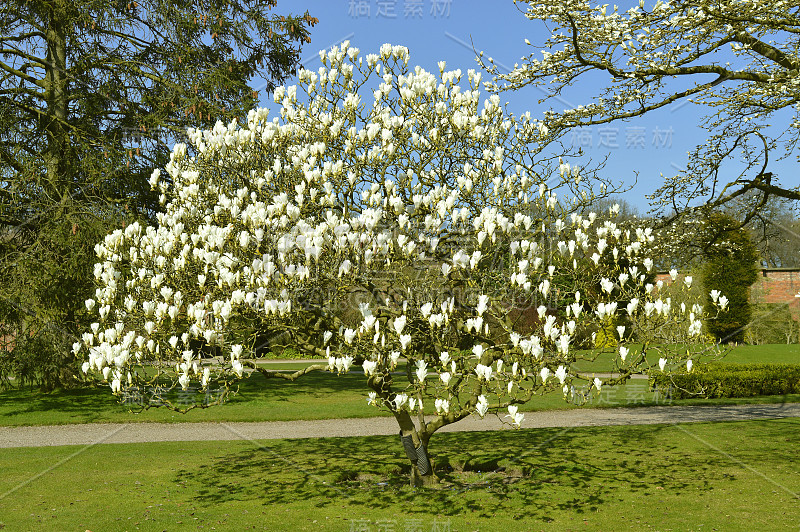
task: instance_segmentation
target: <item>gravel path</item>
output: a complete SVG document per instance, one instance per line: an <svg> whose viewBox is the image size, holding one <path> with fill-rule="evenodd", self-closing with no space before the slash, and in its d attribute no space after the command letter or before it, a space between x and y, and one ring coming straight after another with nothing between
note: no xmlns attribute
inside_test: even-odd
<svg viewBox="0 0 800 532"><path fill-rule="evenodd" d="M0 448L180 441L249 440L385 435L398 434L398 426L392 417L373 418L245 423L185 423L163 424L159 423L93 424L25 427L0 427ZM800 417L800 403L715 406L664 406L631 408L581 409L558 411L526 412L522 428L596 426L650 424L664 424ZM510 430L496 416L483 419L472 417L443 428L442 432L501 430Z"/></svg>

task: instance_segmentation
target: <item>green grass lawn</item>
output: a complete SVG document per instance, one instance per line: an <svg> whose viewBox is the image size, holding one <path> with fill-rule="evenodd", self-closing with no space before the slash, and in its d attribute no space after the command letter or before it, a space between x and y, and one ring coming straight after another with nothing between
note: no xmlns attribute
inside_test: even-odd
<svg viewBox="0 0 800 532"><path fill-rule="evenodd" d="M397 437L342 438L256 442L194 442L3 449L0 458L0 529L28 531L95 530L372 530L443 530L457 531L604 530L796 530L800 521L800 470L796 458L800 419L663 426L622 426L443 434L435 435L430 448L443 486L437 490L407 488L407 463Z"/></svg>
<svg viewBox="0 0 800 532"><path fill-rule="evenodd" d="M722 362L745 364L748 363L777 363L800 364L800 345L796 344L785 345L783 344L770 344L768 345L741 345L734 348L722 359Z"/></svg>
<svg viewBox="0 0 800 532"><path fill-rule="evenodd" d="M138 410L136 405L119 404L106 385L88 389L66 390L44 393L28 389L14 389L0 392L0 425L37 425L106 422L187 422L214 421L274 421L304 419L325 419L351 417L369 417L388 414L366 404L367 389L363 375L351 374L340 376L325 372L313 372L293 382L264 379L259 373L241 382L240 392L225 405L204 409L195 409L184 415L160 408L154 408L138 413L131 413L132 408ZM667 399L648 390L646 380L633 380L622 386L604 389L588 406L599 407L653 405L667 403ZM724 360L734 362L789 362L797 354L798 346L744 346L734 349ZM709 400L697 399L674 401L674 404L734 404L739 403L800 401L800 395L758 398ZM536 398L520 409L525 411L576 408L563 401L560 391ZM305 367L305 363L286 362L279 365L270 365L273 369Z"/></svg>
<svg viewBox="0 0 800 532"><path fill-rule="evenodd" d="M770 345L741 345L734 347L723 348L723 357L715 360L722 363L732 363L745 364L749 363L770 364L781 363L800 364L800 345L794 344L772 344ZM614 353L602 353L594 360L580 360L573 366L580 371L591 372L609 371L609 369L614 367L615 362L620 362L619 357ZM710 360L709 356L704 356L703 349L697 348L698 354L694 359L697 363ZM661 356L658 352L653 351L653 357L654 363ZM641 345L636 348L641 349Z"/></svg>

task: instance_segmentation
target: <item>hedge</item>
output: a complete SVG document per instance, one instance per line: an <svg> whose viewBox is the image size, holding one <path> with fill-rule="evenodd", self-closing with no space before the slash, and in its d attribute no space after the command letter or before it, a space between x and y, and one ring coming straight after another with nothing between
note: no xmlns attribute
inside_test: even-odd
<svg viewBox="0 0 800 532"><path fill-rule="evenodd" d="M696 367L689 373L667 374L657 370L649 374L650 389L668 393L672 399L679 399L695 397L713 398L748 397L766 395L800 394L800 364L725 364L713 363Z"/></svg>

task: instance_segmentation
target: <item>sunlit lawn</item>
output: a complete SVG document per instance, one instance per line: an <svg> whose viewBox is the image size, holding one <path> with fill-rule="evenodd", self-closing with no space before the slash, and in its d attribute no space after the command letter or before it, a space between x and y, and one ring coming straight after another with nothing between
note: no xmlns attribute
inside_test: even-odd
<svg viewBox="0 0 800 532"><path fill-rule="evenodd" d="M253 442L187 442L4 449L0 457L0 530L325 530L497 530L796 530L800 519L800 470L796 458L800 419L661 426L618 426L436 434L430 448L442 486L437 490L412 490L407 485L408 464L397 437L331 438ZM0 425L15 425L143 421L251 421L367 417L381 414L366 404L363 374L312 373L294 382L269 381L257 374L242 383L241 392L226 405L180 415L159 408L132 415L128 406L117 404L107 387L44 394L26 389L0 392ZM666 399L647 390L647 380L635 380L595 396L590 407L666 404ZM797 346L746 346L735 349L723 360L731 362L798 362ZM800 402L800 395L733 400L685 400L673 404L724 404L750 402ZM534 399L525 409L573 408L556 393ZM270 367L302 367L302 363Z"/></svg>
<svg viewBox="0 0 800 532"><path fill-rule="evenodd" d="M27 531L100 530L415 530L486 531L575 530L689 530L762 531L796 530L800 521L800 468L796 459L800 419L663 426L623 426L438 434L430 444L442 490L413 490L406 486L407 460L396 437L340 438L254 442L182 442L96 446L4 449L0 456L0 529Z"/></svg>

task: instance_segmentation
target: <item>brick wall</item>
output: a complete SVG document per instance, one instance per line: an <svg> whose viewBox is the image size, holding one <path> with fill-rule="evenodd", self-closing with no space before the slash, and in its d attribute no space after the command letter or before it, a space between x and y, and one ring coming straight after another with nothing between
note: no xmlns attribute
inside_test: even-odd
<svg viewBox="0 0 800 532"><path fill-rule="evenodd" d="M656 281L662 281L668 285L673 282L669 273L661 272L656 274ZM676 282L681 282L684 276L684 273L679 273L676 279Z"/></svg>
<svg viewBox="0 0 800 532"><path fill-rule="evenodd" d="M800 298L795 297L800 291L800 268L788 269L774 269L764 268L759 271L758 281L751 287L751 303L788 303L792 308L800 310ZM672 282L669 274L661 272L657 274L657 280L662 280L666 285ZM681 280L683 275L679 274L677 281Z"/></svg>
<svg viewBox="0 0 800 532"><path fill-rule="evenodd" d="M759 275L759 279L753 286L751 290L751 297L753 302L760 303L789 303L792 308L800 309L800 298L795 297L800 291L800 269L762 269Z"/></svg>

